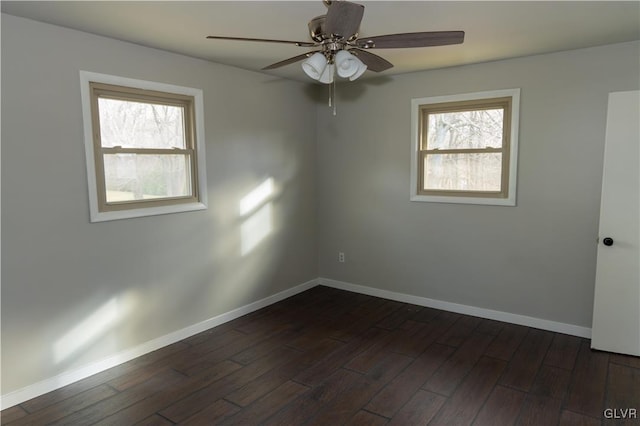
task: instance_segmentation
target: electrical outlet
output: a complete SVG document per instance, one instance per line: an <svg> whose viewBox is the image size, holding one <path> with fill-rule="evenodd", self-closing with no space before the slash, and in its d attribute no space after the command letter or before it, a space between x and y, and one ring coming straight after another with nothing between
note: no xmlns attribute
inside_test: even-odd
<svg viewBox="0 0 640 426"><path fill-rule="evenodd" d="M344 263L345 261L345 253L343 252L339 252L338 255L338 260L340 263Z"/></svg>

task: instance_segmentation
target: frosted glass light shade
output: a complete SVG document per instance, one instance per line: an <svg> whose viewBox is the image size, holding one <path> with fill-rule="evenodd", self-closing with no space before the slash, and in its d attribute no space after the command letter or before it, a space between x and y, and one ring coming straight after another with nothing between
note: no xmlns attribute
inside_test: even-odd
<svg viewBox="0 0 640 426"><path fill-rule="evenodd" d="M335 62L337 70L338 75L343 78L348 78L355 74L358 70L358 62L361 62L357 58L350 53L345 50L341 50L337 52L335 58Z"/></svg>
<svg viewBox="0 0 640 426"><path fill-rule="evenodd" d="M329 84L333 82L334 81L334 77L335 65L333 64L328 64L325 68L322 74L319 79L320 82L325 84Z"/></svg>
<svg viewBox="0 0 640 426"><path fill-rule="evenodd" d="M367 69L367 65L364 64L360 59L356 58L354 59L358 62L358 67L355 73L349 77L350 81L353 81L360 77Z"/></svg>
<svg viewBox="0 0 640 426"><path fill-rule="evenodd" d="M310 77L315 80L319 80L327 67L327 60L323 54L319 52L317 52L307 59L302 63L302 67L305 73Z"/></svg>

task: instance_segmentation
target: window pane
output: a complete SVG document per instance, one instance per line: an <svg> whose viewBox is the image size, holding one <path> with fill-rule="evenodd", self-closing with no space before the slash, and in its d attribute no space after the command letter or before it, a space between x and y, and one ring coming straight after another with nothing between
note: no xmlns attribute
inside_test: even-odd
<svg viewBox="0 0 640 426"><path fill-rule="evenodd" d="M498 148L502 147L504 109L496 109L441 113L432 113L428 114L427 149L462 149L485 148L489 147Z"/></svg>
<svg viewBox="0 0 640 426"><path fill-rule="evenodd" d="M106 199L107 203L127 201L192 196L192 191L190 181L190 155L126 154L106 154L104 158L105 171Z"/></svg>
<svg viewBox="0 0 640 426"><path fill-rule="evenodd" d="M424 163L425 168L423 190L451 190L474 191L501 191L501 183L502 153L471 153L469 154L430 154L425 156Z"/></svg>
<svg viewBox="0 0 640 426"><path fill-rule="evenodd" d="M119 146L127 148L155 148L170 149L174 147L179 148L185 148L184 113L184 107L102 98L98 98L99 108L101 147L110 147Z"/></svg>

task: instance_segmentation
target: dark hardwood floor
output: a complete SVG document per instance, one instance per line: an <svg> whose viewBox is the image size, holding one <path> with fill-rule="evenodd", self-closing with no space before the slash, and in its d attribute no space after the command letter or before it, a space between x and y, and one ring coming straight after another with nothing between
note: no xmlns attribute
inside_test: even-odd
<svg viewBox="0 0 640 426"><path fill-rule="evenodd" d="M640 424L640 419L616 419L640 409L640 358L591 351L586 339L427 308L318 286L286 300L9 409L2 412L2 425L45 424L83 425L215 425L428 425L589 425Z"/></svg>

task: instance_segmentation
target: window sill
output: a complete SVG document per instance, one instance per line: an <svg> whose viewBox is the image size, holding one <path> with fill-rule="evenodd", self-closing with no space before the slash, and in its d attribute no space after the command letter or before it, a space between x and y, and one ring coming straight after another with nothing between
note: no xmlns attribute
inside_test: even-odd
<svg viewBox="0 0 640 426"><path fill-rule="evenodd" d="M179 204L172 205L124 210L103 212L91 211L91 222L100 222L116 220L133 218L168 214L185 212L203 210L207 210L207 205L201 202L195 202L191 203Z"/></svg>
<svg viewBox="0 0 640 426"><path fill-rule="evenodd" d="M474 197L463 197L441 196L412 195L409 201L416 202L448 203L455 204L465 204L486 205L509 206L516 206L516 202L515 197L505 198L496 198Z"/></svg>

